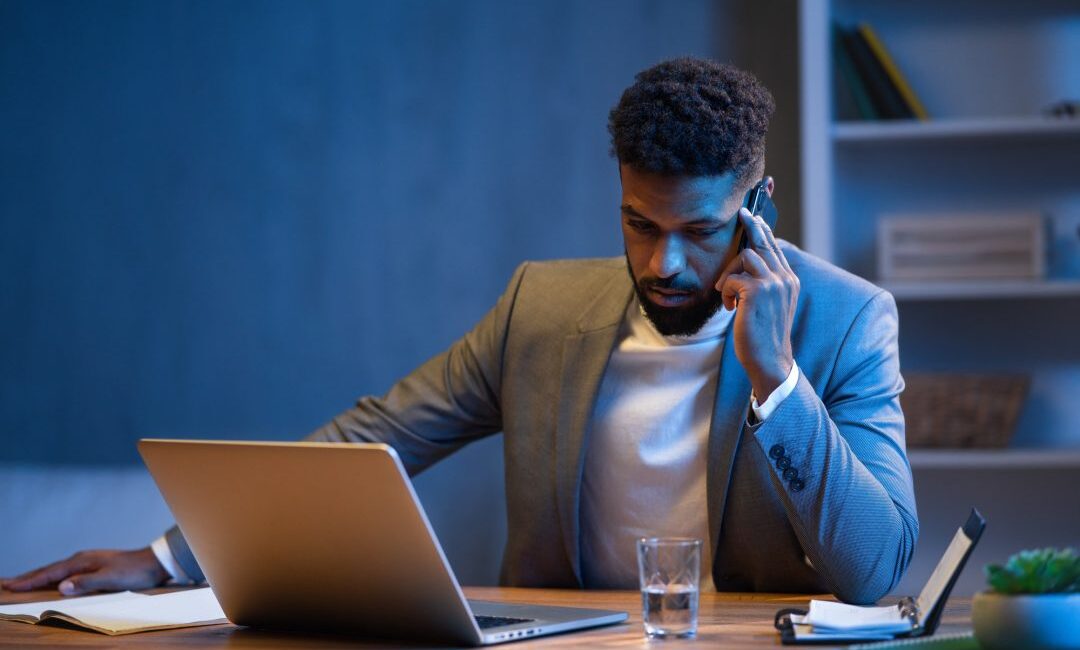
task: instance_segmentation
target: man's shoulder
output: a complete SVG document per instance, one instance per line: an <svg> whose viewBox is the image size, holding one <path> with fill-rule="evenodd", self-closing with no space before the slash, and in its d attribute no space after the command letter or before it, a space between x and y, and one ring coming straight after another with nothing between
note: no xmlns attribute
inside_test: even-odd
<svg viewBox="0 0 1080 650"><path fill-rule="evenodd" d="M783 252L800 281L798 305L792 331L793 350L800 368L819 396L826 395L840 363L849 369L867 359L897 355L896 340L898 329L895 301L888 292L870 282L787 243L782 243Z"/></svg>
<svg viewBox="0 0 1080 650"><path fill-rule="evenodd" d="M878 295L889 296L886 291L863 278L855 275L803 250L788 242L781 240L780 245L787 260L800 281L800 302L819 307L829 307L829 311L854 309L859 310Z"/></svg>
<svg viewBox="0 0 1080 650"><path fill-rule="evenodd" d="M584 279L593 278L599 279L619 274L626 275L626 262L624 257L598 257L592 258L560 259L523 262L521 266L527 269L532 278L556 278L579 277Z"/></svg>
<svg viewBox="0 0 1080 650"><path fill-rule="evenodd" d="M620 317L629 299L632 288L624 257L567 259L523 262L514 275L518 278L515 299L515 313L533 318L542 314L545 324L561 327L584 320L596 324L605 324Z"/></svg>
<svg viewBox="0 0 1080 650"><path fill-rule="evenodd" d="M521 277L521 287L532 292L555 293L567 299L596 297L598 289L612 283L625 280L625 284L630 285L625 259L621 257L601 258L564 259L538 261L529 261L522 263L517 272Z"/></svg>

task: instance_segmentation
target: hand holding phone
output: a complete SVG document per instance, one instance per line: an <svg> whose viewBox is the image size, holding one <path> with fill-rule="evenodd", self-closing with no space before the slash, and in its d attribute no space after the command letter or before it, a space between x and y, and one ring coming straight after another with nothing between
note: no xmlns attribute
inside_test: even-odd
<svg viewBox="0 0 1080 650"><path fill-rule="evenodd" d="M778 212L767 189L769 178L765 177L754 185L748 192L744 204L751 214L762 218L770 229L775 229L778 218ZM737 252L744 250L749 244L748 235L741 221L737 224L736 236L739 242Z"/></svg>
<svg viewBox="0 0 1080 650"><path fill-rule="evenodd" d="M716 284L716 289L721 292L724 305L729 309L738 308L732 328L736 356L746 371L755 395L763 402L787 377L794 363L790 340L799 291L798 280L771 232L777 223L778 214L769 194L770 178L766 177L754 185L748 192L743 205L751 214L760 217L767 227L759 229L754 221L739 215L736 229L733 235L733 250L731 258ZM747 222L754 229L753 238L747 230Z"/></svg>

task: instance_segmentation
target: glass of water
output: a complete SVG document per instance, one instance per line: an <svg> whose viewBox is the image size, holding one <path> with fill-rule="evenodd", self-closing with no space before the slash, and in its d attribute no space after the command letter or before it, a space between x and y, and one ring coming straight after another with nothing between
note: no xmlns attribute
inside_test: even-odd
<svg viewBox="0 0 1080 650"><path fill-rule="evenodd" d="M644 628L647 636L660 638L673 637L681 638L695 636L697 629L699 593L699 579L702 541L690 538L640 538L637 544L637 552L642 600Z"/></svg>

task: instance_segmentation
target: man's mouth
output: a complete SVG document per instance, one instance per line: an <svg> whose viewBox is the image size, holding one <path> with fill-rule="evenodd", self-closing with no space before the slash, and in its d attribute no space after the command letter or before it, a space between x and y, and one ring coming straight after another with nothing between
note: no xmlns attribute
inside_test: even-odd
<svg viewBox="0 0 1080 650"><path fill-rule="evenodd" d="M647 294L652 302L658 305L666 307L675 307L680 306L692 301L694 294L692 291L657 287L651 286L647 288Z"/></svg>

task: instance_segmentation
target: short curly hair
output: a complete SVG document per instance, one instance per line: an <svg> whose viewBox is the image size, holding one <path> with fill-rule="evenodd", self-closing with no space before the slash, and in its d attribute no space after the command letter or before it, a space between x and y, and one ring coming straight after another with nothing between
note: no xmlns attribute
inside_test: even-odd
<svg viewBox="0 0 1080 650"><path fill-rule="evenodd" d="M747 182L764 158L766 131L775 107L771 93L751 74L727 64L695 58L679 58L660 63L637 74L634 83L624 91L618 103L610 112L608 127L612 140L612 153L620 162L641 171L666 175L707 176L734 172L739 182Z"/></svg>

